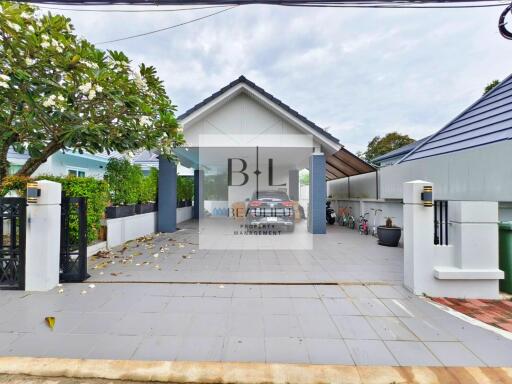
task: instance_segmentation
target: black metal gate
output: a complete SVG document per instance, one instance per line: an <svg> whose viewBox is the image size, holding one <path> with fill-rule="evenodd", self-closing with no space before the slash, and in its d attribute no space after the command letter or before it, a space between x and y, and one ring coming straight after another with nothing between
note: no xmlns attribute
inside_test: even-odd
<svg viewBox="0 0 512 384"><path fill-rule="evenodd" d="M434 245L448 245L448 201L434 201Z"/></svg>
<svg viewBox="0 0 512 384"><path fill-rule="evenodd" d="M87 200L83 197L67 197L63 195L61 205L61 224L60 279L61 282L82 282L91 276L87 273Z"/></svg>
<svg viewBox="0 0 512 384"><path fill-rule="evenodd" d="M8 197L0 198L0 242L1 246L0 261L0 289L24 289L25 285L25 249L26 227L26 199L22 198Z"/></svg>

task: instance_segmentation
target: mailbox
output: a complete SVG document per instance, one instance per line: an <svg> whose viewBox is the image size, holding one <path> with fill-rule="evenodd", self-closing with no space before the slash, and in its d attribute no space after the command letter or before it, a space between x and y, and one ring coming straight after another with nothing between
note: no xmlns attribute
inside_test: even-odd
<svg viewBox="0 0 512 384"><path fill-rule="evenodd" d="M37 182L31 182L27 184L27 188L26 195L28 204L29 203L37 203L38 199L41 195L41 190Z"/></svg>
<svg viewBox="0 0 512 384"><path fill-rule="evenodd" d="M423 201L423 205L426 207L432 207L433 205L433 190L432 186L424 186L421 195L421 200Z"/></svg>

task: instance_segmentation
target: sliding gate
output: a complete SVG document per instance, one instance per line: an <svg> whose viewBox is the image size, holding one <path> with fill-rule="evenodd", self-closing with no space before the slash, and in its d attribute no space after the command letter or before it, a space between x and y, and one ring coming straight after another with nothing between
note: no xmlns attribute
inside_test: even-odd
<svg viewBox="0 0 512 384"><path fill-rule="evenodd" d="M8 197L0 197L0 243L1 247L0 260L0 289L24 289L25 285L25 248L26 226L26 199L22 198Z"/></svg>
<svg viewBox="0 0 512 384"><path fill-rule="evenodd" d="M87 273L87 199L83 197L67 197L63 194L61 204L61 225L60 282L82 282L91 276Z"/></svg>

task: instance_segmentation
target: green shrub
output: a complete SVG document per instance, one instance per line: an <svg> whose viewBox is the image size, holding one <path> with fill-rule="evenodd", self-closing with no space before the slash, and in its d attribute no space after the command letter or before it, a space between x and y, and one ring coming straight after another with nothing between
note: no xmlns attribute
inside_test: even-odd
<svg viewBox="0 0 512 384"><path fill-rule="evenodd" d="M32 179L26 176L20 176L12 175L4 178L0 185L0 197L4 196L10 191L15 191L20 196L24 197L26 194L26 187L27 183Z"/></svg>
<svg viewBox="0 0 512 384"><path fill-rule="evenodd" d="M104 178L108 184L112 205L125 205L138 203L141 196L141 191L144 177L140 167L133 165L126 159L119 159L111 158L108 162Z"/></svg>
<svg viewBox="0 0 512 384"><path fill-rule="evenodd" d="M89 177L77 177L71 176L63 177L47 175L35 178L38 180L48 180L57 182L62 185L62 189L66 196L71 197L83 197L87 198L87 230L88 244L97 240L101 224L101 219L103 218L105 209L108 205L109 198L108 193L108 187L105 181L96 179ZM75 209L70 212L70 238L73 243L78 239L78 219Z"/></svg>
<svg viewBox="0 0 512 384"><path fill-rule="evenodd" d="M141 184L141 188L139 198L139 202L142 203L155 202L157 198L158 182L158 170L155 168L151 168L149 175L144 177Z"/></svg>
<svg viewBox="0 0 512 384"><path fill-rule="evenodd" d="M193 200L194 192L194 181L191 177L187 176L178 176L177 181L177 201L189 201Z"/></svg>

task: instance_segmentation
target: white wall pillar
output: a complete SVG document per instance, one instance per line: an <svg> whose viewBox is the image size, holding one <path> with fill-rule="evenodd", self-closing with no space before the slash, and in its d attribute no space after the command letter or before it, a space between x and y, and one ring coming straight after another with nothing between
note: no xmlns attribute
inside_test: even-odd
<svg viewBox="0 0 512 384"><path fill-rule="evenodd" d="M417 180L404 183L403 211L404 221L403 237L404 245L404 286L417 295L424 293L433 277L432 253L433 249L433 232L434 210L432 207L424 207L420 197L424 186L433 186L433 184L426 181Z"/></svg>
<svg viewBox="0 0 512 384"><path fill-rule="evenodd" d="M43 180L37 182L40 192L40 196L36 198L37 202L29 202L27 209L26 240L25 291L47 291L56 287L59 282L60 262L60 240L61 218L61 184L51 181Z"/></svg>

